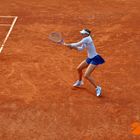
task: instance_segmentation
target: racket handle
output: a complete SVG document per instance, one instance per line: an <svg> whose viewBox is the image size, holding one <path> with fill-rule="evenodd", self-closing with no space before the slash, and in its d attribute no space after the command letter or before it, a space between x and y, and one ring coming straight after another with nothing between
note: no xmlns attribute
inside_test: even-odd
<svg viewBox="0 0 140 140"><path fill-rule="evenodd" d="M64 44L64 40L63 39L59 42L62 44Z"/></svg>
<svg viewBox="0 0 140 140"><path fill-rule="evenodd" d="M63 45L64 44L64 40L62 38L62 40L58 42L58 44L62 44Z"/></svg>

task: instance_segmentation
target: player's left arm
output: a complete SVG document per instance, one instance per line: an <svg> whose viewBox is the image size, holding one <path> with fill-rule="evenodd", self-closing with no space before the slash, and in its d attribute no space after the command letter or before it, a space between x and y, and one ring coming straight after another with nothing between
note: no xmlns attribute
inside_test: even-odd
<svg viewBox="0 0 140 140"><path fill-rule="evenodd" d="M64 45L71 49L75 49L76 50L81 51L86 47L85 44L81 44L81 46L77 45L79 46L74 46L71 44L64 43Z"/></svg>
<svg viewBox="0 0 140 140"><path fill-rule="evenodd" d="M71 44L64 43L62 44L72 49L74 49L78 50L78 47L81 47L83 44L83 40L80 41L76 43L69 43Z"/></svg>

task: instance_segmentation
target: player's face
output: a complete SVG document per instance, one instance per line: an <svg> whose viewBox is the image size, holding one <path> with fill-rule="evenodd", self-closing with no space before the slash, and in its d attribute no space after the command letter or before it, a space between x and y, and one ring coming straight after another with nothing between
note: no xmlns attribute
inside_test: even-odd
<svg viewBox="0 0 140 140"><path fill-rule="evenodd" d="M85 34L81 34L83 38L84 37L87 37L89 35Z"/></svg>

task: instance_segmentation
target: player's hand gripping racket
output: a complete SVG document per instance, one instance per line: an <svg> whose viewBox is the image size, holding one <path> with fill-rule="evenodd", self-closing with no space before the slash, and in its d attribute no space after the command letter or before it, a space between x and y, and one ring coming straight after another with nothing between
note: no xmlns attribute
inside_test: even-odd
<svg viewBox="0 0 140 140"><path fill-rule="evenodd" d="M49 34L48 38L52 41L59 44L64 44L64 41L60 32L51 32L53 33Z"/></svg>

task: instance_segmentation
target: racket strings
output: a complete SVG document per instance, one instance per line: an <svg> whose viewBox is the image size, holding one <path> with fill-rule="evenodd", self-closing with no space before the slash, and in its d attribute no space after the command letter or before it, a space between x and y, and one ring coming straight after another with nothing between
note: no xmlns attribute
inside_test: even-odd
<svg viewBox="0 0 140 140"><path fill-rule="evenodd" d="M62 41L63 40L62 37L61 33L57 32L52 32L54 33L49 34L48 38L52 41L54 42L58 42L58 43Z"/></svg>

